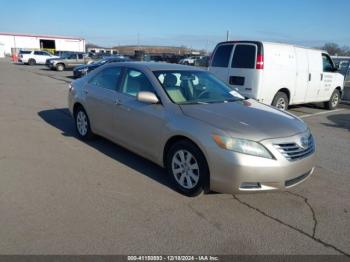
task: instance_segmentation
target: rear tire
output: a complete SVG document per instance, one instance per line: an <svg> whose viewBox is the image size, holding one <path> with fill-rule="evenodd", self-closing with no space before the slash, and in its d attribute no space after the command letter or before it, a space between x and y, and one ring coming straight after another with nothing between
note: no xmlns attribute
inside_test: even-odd
<svg viewBox="0 0 350 262"><path fill-rule="evenodd" d="M58 64L56 67L57 71L63 71L65 68L66 67L62 64Z"/></svg>
<svg viewBox="0 0 350 262"><path fill-rule="evenodd" d="M34 59L29 59L28 61L28 65L32 65L31 66L36 64L36 60Z"/></svg>
<svg viewBox="0 0 350 262"><path fill-rule="evenodd" d="M325 102L324 104L325 108L329 110L333 110L339 105L340 101L340 94L339 90L335 89L332 94L329 101Z"/></svg>
<svg viewBox="0 0 350 262"><path fill-rule="evenodd" d="M272 103L273 106L281 110L287 110L289 105L289 100L287 94L283 92L278 92L275 96Z"/></svg>
<svg viewBox="0 0 350 262"><path fill-rule="evenodd" d="M205 157L201 151L196 145L191 142L187 140L180 140L171 146L166 154L166 166L168 173L179 192L187 196L193 197L198 195L208 188L206 188L209 184L209 169Z"/></svg>
<svg viewBox="0 0 350 262"><path fill-rule="evenodd" d="M90 140L94 138L94 135L92 131L91 130L90 122L88 116L86 112L81 105L75 110L74 115L74 117L76 130L80 139L85 141Z"/></svg>

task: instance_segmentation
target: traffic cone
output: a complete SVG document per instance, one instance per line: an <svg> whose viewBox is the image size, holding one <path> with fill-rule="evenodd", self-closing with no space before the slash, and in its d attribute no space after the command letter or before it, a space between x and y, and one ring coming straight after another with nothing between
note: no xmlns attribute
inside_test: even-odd
<svg viewBox="0 0 350 262"><path fill-rule="evenodd" d="M13 62L17 62L18 61L17 56L18 55L14 54L12 56L12 60Z"/></svg>

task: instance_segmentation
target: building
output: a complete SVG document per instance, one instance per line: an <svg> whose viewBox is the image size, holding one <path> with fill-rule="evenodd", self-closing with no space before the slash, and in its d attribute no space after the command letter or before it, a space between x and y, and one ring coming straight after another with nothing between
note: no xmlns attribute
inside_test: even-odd
<svg viewBox="0 0 350 262"><path fill-rule="evenodd" d="M111 48L95 47L88 47L85 49L87 49L86 51L91 53L102 54L117 54L119 53L117 49L115 48Z"/></svg>
<svg viewBox="0 0 350 262"><path fill-rule="evenodd" d="M0 33L0 43L2 43L4 51L6 55L10 55L17 54L19 50L43 49L51 51L74 51L85 52L85 39L77 37L56 36L52 35L40 35L30 34L8 33Z"/></svg>
<svg viewBox="0 0 350 262"><path fill-rule="evenodd" d="M4 58L5 56L4 44L0 43L0 58Z"/></svg>

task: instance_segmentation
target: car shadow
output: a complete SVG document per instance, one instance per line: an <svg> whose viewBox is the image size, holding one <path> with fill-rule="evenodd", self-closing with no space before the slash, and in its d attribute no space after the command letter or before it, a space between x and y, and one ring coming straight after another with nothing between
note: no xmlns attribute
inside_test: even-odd
<svg viewBox="0 0 350 262"><path fill-rule="evenodd" d="M333 123L323 123L323 125L330 127L340 128L347 129L349 132L350 130L350 114L337 114L333 115L330 115L326 118L332 122Z"/></svg>
<svg viewBox="0 0 350 262"><path fill-rule="evenodd" d="M101 137L97 137L95 140L89 141L85 143L90 146L109 157L135 170L153 180L176 191L174 186L169 179L165 170L157 165L148 160L137 155L124 148L113 143ZM53 109L41 111L38 114L45 122L58 129L61 131L63 136L67 136L72 137L79 139L76 132L74 122L67 108L63 108L59 109Z"/></svg>

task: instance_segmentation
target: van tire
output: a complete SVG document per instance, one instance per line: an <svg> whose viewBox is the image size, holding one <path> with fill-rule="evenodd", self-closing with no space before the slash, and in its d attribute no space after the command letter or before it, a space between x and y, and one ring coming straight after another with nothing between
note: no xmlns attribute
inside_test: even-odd
<svg viewBox="0 0 350 262"><path fill-rule="evenodd" d="M273 100L272 105L273 106L281 110L287 110L289 105L289 100L287 94L284 92L278 91Z"/></svg>
<svg viewBox="0 0 350 262"><path fill-rule="evenodd" d="M340 93L338 89L335 89L332 94L329 101L325 102L324 103L325 108L329 110L333 110L339 105L340 101Z"/></svg>

